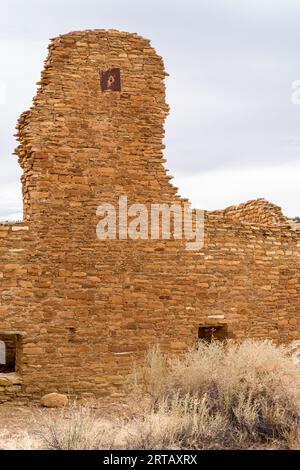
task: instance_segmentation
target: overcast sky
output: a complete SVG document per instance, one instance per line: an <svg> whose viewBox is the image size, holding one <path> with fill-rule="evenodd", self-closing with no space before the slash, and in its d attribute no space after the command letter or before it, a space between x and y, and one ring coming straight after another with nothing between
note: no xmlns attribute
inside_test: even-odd
<svg viewBox="0 0 300 470"><path fill-rule="evenodd" d="M288 216L300 215L300 105L291 104L292 83L300 78L300 0L96 0L7 0L1 3L0 32L0 220L22 217L20 174L17 159L12 153L16 144L13 137L15 125L19 115L30 106L46 55L49 38L74 30L97 28L112 28L138 33L151 39L153 45L164 58L166 68L170 75L167 81L167 97L171 112L166 124L167 167L175 178L174 182L182 196L189 197L195 207L207 209L217 209L260 197L264 197L282 206Z"/></svg>

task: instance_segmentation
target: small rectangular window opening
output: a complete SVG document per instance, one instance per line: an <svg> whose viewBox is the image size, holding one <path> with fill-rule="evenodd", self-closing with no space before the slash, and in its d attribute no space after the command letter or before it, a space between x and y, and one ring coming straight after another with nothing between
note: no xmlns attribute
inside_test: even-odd
<svg viewBox="0 0 300 470"><path fill-rule="evenodd" d="M210 343L214 340L221 341L223 341L227 339L228 335L227 329L227 325L207 325L203 326L200 326L198 330L198 339Z"/></svg>
<svg viewBox="0 0 300 470"><path fill-rule="evenodd" d="M0 373L8 373L17 371L17 359L19 343L19 339L17 334L0 334Z"/></svg>
<svg viewBox="0 0 300 470"><path fill-rule="evenodd" d="M116 91L120 92L121 90L121 76L120 69L118 68L109 68L111 69L104 70L101 72L100 79L101 90L104 91Z"/></svg>

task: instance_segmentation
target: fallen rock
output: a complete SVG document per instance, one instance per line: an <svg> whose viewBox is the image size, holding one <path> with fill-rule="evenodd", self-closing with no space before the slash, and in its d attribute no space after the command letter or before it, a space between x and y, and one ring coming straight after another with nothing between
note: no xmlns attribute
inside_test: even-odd
<svg viewBox="0 0 300 470"><path fill-rule="evenodd" d="M66 406L68 403L68 398L66 395L57 393L51 393L47 394L42 397L40 402L41 406L51 408L58 408Z"/></svg>

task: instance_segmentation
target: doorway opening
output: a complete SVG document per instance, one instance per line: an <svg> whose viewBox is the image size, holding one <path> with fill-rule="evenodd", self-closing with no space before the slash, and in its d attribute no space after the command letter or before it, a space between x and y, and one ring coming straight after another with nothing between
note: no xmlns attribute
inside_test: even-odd
<svg viewBox="0 0 300 470"><path fill-rule="evenodd" d="M18 368L17 363L17 359L19 355L20 341L19 335L15 334L4 333L0 333L0 373L5 373L16 372Z"/></svg>
<svg viewBox="0 0 300 470"><path fill-rule="evenodd" d="M225 341L228 337L228 331L226 323L221 325L207 325L199 326L198 333L198 339L210 343L214 340L221 341Z"/></svg>

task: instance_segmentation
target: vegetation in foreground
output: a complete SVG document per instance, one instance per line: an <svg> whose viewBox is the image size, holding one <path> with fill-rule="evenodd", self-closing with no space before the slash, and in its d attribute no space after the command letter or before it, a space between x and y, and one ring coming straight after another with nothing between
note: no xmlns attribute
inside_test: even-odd
<svg viewBox="0 0 300 470"><path fill-rule="evenodd" d="M93 407L74 404L58 413L39 416L35 438L37 447L52 449L147 449L300 449L300 368L291 347L275 346L272 342L247 340L240 344L214 342L210 344L200 343L198 348L176 358L169 358L156 349L149 351L144 366L136 370L132 376L131 404L139 402L139 408L132 406L132 412L122 419L116 417L109 420L100 419Z"/></svg>

